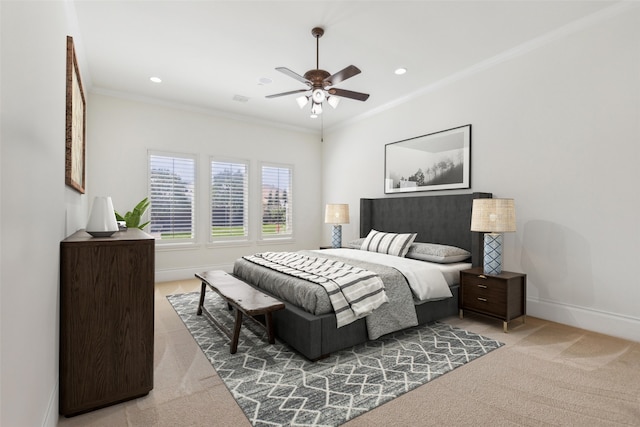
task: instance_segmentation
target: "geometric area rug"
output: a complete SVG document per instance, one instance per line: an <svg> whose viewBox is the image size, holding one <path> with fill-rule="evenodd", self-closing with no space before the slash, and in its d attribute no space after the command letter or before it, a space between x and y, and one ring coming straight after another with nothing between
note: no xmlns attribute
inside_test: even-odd
<svg viewBox="0 0 640 427"><path fill-rule="evenodd" d="M382 337L376 340L335 353L328 357L313 363L279 340L273 345L267 343L264 330L248 320L243 323L236 355L230 353L229 338L203 316L196 316L199 292L166 296L253 426L337 426L504 345L497 341L442 323L418 326ZM226 309L226 304L215 292L207 292L205 304L211 314L233 331L234 314Z"/></svg>

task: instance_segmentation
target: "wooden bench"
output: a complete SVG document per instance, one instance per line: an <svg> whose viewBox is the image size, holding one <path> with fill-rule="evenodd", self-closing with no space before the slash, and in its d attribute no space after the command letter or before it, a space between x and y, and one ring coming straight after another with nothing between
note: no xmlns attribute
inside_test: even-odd
<svg viewBox="0 0 640 427"><path fill-rule="evenodd" d="M243 314L255 321L267 331L269 344L273 344L275 340L273 322L271 313L286 308L284 303L260 291L241 280L223 271L214 270L196 274L194 275L202 281L200 298L197 311L197 315L203 314L231 339L230 354L236 354L240 331L243 319ZM219 294L225 300L229 307L235 309L235 323L233 333L213 317L204 306L205 293L207 287ZM264 315L265 321L264 325L255 318L259 315Z"/></svg>

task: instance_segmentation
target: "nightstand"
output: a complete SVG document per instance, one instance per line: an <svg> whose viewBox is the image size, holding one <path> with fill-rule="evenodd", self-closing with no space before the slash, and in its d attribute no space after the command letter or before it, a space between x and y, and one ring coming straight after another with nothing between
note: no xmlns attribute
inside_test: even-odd
<svg viewBox="0 0 640 427"><path fill-rule="evenodd" d="M525 322L526 318L526 274L504 271L498 275L484 274L481 267L460 271L459 315L462 319L464 310L470 311L502 320L504 333L508 332L508 322L519 317Z"/></svg>

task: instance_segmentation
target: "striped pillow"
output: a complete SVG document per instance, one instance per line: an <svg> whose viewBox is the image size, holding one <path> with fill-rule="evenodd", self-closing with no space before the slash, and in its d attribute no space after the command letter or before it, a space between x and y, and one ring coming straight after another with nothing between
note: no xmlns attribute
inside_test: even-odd
<svg viewBox="0 0 640 427"><path fill-rule="evenodd" d="M408 233L404 234L380 232L372 229L362 244L360 249L368 251L382 253L397 256L404 257L408 251L410 246L413 242L417 235L416 233Z"/></svg>

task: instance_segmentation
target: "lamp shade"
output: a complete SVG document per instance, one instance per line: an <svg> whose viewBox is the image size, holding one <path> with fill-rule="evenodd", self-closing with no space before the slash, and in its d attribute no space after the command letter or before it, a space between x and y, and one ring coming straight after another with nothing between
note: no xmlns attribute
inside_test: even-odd
<svg viewBox="0 0 640 427"><path fill-rule="evenodd" d="M327 204L325 210L325 223L330 224L349 224L349 204Z"/></svg>
<svg viewBox="0 0 640 427"><path fill-rule="evenodd" d="M94 198L88 222L85 230L94 237L107 237L119 230L112 202L111 197L102 196L98 196Z"/></svg>
<svg viewBox="0 0 640 427"><path fill-rule="evenodd" d="M472 208L471 231L495 233L512 232L516 231L515 205L513 199L503 199L486 198L482 199L474 199Z"/></svg>

